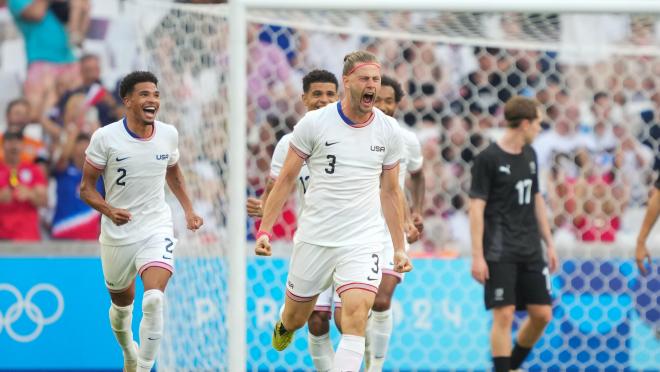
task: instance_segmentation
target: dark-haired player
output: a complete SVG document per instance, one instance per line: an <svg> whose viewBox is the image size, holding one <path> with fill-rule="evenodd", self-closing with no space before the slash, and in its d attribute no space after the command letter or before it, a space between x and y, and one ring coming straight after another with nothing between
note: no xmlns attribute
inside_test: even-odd
<svg viewBox="0 0 660 372"><path fill-rule="evenodd" d="M517 95L505 103L504 112L507 127L502 138L488 147L477 156L472 167L472 183L470 191L470 223L472 242L472 275L479 283L484 284L485 304L487 309L492 310L491 351L496 372L505 372L518 369L552 317L549 273L556 269L557 260L546 212L544 200L539 192L537 159L534 151L530 145L541 129L541 111L537 102ZM515 309L527 310L528 315L518 333L516 343L512 350L511 331ZM546 243L548 262L544 261L541 239Z"/></svg>
<svg viewBox="0 0 660 372"><path fill-rule="evenodd" d="M182 173L179 166L178 133L175 127L156 120L160 102L160 93L157 87L158 80L151 72L137 71L126 75L120 85L120 94L126 109L126 118L96 130L87 149L80 190L81 199L103 214L100 234L101 256L105 282L110 293L111 303L109 314L111 327L124 354L124 370L129 371L149 372L155 363L163 331L164 290L174 270L174 251L177 241L173 234L171 210L165 201L164 190L165 181L184 209L188 229L196 231L204 222L195 212L185 187ZM143 317L140 325L140 349L133 340L131 328L133 304L135 293L135 278L138 273L141 277L144 287L142 306ZM102 174L106 193L105 200L96 189L96 182Z"/></svg>

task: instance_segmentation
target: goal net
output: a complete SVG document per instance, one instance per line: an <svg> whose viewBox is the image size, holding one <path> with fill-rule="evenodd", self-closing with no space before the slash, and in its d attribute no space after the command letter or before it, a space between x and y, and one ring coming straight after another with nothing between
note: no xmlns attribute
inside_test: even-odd
<svg viewBox="0 0 660 372"><path fill-rule="evenodd" d="M247 84L247 195L259 196L268 176L271 156L277 140L290 131L305 110L300 99L303 75L315 68L327 69L340 78L343 55L358 49L370 50L380 58L383 73L398 79L406 93L395 116L416 133L422 145L426 179L425 230L421 241L412 247L416 268L397 291L394 308L396 321L386 370L485 370L489 367L488 315L483 308L482 289L469 277L470 242L467 209L471 162L475 155L503 131L502 106L513 94L534 97L544 106L544 130L534 144L539 160L540 181L561 262L558 272L553 277L554 319L524 367L539 371L656 370L660 364L660 272L641 278L630 258L658 165L660 94L660 33L657 15L598 14L464 13L433 11L306 11L253 10L248 11ZM167 335L158 365L165 370L224 370L227 362L227 254L246 247L227 247L227 189L228 125L228 88L228 22L226 6L196 6L138 1L127 3L127 13L136 20L139 63L153 70L161 79L161 119L178 125L181 136L181 162L198 209L204 213L206 231L192 234L179 227L180 244L176 275L168 292ZM281 258L253 259L247 243L247 369L252 370L303 370L312 368L306 345L306 331L299 331L292 346L280 354L270 347L271 329L284 295L288 251L296 224L294 200L290 201L274 229ZM648 247L659 247L660 237L654 230ZM248 240L253 238L255 222L248 219Z"/></svg>

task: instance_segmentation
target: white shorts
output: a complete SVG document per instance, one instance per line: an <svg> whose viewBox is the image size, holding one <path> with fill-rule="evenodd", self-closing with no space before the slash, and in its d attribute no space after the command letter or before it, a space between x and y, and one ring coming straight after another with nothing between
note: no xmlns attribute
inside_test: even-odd
<svg viewBox="0 0 660 372"><path fill-rule="evenodd" d="M294 243L287 281L287 296L295 301L306 302L322 292L334 283L337 294L341 295L344 291L351 289L360 289L376 293L381 280L380 257L382 250L382 242L338 247L325 247L298 241Z"/></svg>
<svg viewBox="0 0 660 372"><path fill-rule="evenodd" d="M101 245L101 259L104 277L107 288L112 292L122 292L131 285L137 274L141 275L143 271L150 267L162 267L174 273L174 251L177 241L172 235L166 234L156 234L146 239L135 243L119 246Z"/></svg>
<svg viewBox="0 0 660 372"><path fill-rule="evenodd" d="M330 286L320 294L317 298L316 304L313 311L332 313L332 308L334 302L334 308L340 308L342 304L339 296L335 290L334 291L334 286Z"/></svg>
<svg viewBox="0 0 660 372"><path fill-rule="evenodd" d="M394 264L393 260L394 252L393 244L391 240L389 240L383 244L384 246L382 254L383 258L381 264L381 268L384 275L390 275L398 278L398 282L402 282L404 278L404 273L399 273L394 270ZM404 241L405 245L405 249L406 253L409 250L410 246L408 242Z"/></svg>

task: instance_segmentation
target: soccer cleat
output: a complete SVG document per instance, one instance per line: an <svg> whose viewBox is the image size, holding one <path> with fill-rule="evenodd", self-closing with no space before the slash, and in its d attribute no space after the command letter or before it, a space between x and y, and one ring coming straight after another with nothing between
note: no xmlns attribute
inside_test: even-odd
<svg viewBox="0 0 660 372"><path fill-rule="evenodd" d="M137 368L138 350L139 350L137 342L133 341L133 348L132 352L128 353L124 353L124 367L123 371L126 372L136 372Z"/></svg>
<svg viewBox="0 0 660 372"><path fill-rule="evenodd" d="M287 348L292 341L294 333L285 329L281 320L279 320L276 324L273 331L272 341L272 345L276 350L281 351Z"/></svg>

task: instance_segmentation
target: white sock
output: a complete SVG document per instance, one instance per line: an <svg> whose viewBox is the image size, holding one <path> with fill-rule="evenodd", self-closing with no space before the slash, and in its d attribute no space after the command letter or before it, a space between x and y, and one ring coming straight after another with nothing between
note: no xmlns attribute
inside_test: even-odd
<svg viewBox="0 0 660 372"><path fill-rule="evenodd" d="M146 290L143 296L142 311L143 309L143 317L140 326L140 344L138 362L138 372L149 372L153 366L158 352L163 331L163 317L164 293L157 289Z"/></svg>
<svg viewBox="0 0 660 372"><path fill-rule="evenodd" d="M316 336L308 332L308 337L309 349L312 360L316 370L322 372L331 371L335 354L333 348L328 332L321 336Z"/></svg>
<svg viewBox="0 0 660 372"><path fill-rule="evenodd" d="M333 371L340 372L358 372L361 366L365 347L365 338L360 336L344 334L341 338L335 355Z"/></svg>
<svg viewBox="0 0 660 372"><path fill-rule="evenodd" d="M375 372L382 371L383 366L388 347L390 337L392 332L393 324L392 310L389 309L381 312L373 311L372 314L370 323L370 327L368 330L370 338L370 365L369 372Z"/></svg>
<svg viewBox="0 0 660 372"><path fill-rule="evenodd" d="M136 360L137 356L135 354L134 345L133 345L132 320L133 304L123 307L117 305L111 302L109 313L110 325L123 352L125 357L128 356L132 360Z"/></svg>

